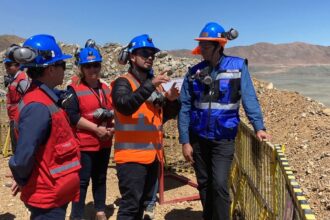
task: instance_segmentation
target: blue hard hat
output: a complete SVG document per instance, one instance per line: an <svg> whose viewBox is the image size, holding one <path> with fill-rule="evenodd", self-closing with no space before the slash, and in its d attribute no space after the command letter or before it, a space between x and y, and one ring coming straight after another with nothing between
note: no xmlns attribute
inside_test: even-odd
<svg viewBox="0 0 330 220"><path fill-rule="evenodd" d="M149 48L154 50L155 52L156 53L160 51L160 49L156 48L153 43L151 38L147 34L143 34L143 35L138 36L132 39L130 43L129 52L132 52L137 49L142 48Z"/></svg>
<svg viewBox="0 0 330 220"><path fill-rule="evenodd" d="M200 33L199 38L194 39L197 40L212 40L209 38L217 38L217 39L222 37L221 34L225 32L224 28L220 25L218 23L212 22L210 22L206 24Z"/></svg>
<svg viewBox="0 0 330 220"><path fill-rule="evenodd" d="M14 62L14 61L8 58L4 58L3 60L3 64L4 63Z"/></svg>
<svg viewBox="0 0 330 220"><path fill-rule="evenodd" d="M47 66L56 62L59 61L71 58L72 56L67 54L63 54L54 37L50 35L40 34L41 35L36 35L29 38L24 42L23 47L28 47L36 51L37 55L35 59L30 63L24 64L26 66Z"/></svg>
<svg viewBox="0 0 330 220"><path fill-rule="evenodd" d="M102 62L102 57L100 53L97 49L90 47L85 47L87 48L83 48L79 53L78 60L77 59L77 64L79 65L87 63L98 62Z"/></svg>

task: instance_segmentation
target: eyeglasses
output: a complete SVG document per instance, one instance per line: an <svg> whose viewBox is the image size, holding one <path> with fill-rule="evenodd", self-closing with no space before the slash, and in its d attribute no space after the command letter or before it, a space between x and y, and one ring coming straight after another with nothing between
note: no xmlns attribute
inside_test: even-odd
<svg viewBox="0 0 330 220"><path fill-rule="evenodd" d="M148 59L150 57L153 59L155 59L155 53L154 51L146 50L138 50L136 53L137 55L142 57L146 59Z"/></svg>
<svg viewBox="0 0 330 220"><path fill-rule="evenodd" d="M87 63L82 65L82 67L87 69L94 68L100 68L101 67L101 63L99 62L95 62L91 63Z"/></svg>
<svg viewBox="0 0 330 220"><path fill-rule="evenodd" d="M58 67L62 67L65 72L66 68L66 62L64 61L58 61L60 62L55 62L53 66Z"/></svg>

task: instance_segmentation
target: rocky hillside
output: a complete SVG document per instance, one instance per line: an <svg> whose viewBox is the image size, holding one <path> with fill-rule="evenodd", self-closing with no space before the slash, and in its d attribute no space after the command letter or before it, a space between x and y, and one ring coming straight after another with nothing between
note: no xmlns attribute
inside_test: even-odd
<svg viewBox="0 0 330 220"><path fill-rule="evenodd" d="M99 45L100 50L103 57L102 78L108 81L115 78L119 75L125 72L129 67L121 65L117 62L117 56L122 46L118 44L113 43L109 43L102 46ZM176 57L169 54L165 51L164 51L157 54L157 57L154 64L154 70L156 74L166 69L170 69L174 72L173 77L177 77L181 76L185 74L188 66L192 66L199 61L196 59L181 57ZM66 72L65 81L69 80L77 70L74 64L74 60L72 57L67 63L68 70ZM64 52L69 54L73 54L78 45L68 44L59 43L61 47ZM2 66L0 69L0 93L4 94L3 79L4 72L4 68ZM5 51L0 52L0 57L2 57Z"/></svg>
<svg viewBox="0 0 330 220"><path fill-rule="evenodd" d="M0 51L4 50L12 44L18 44L24 41L24 39L20 37L13 35L0 35Z"/></svg>
<svg viewBox="0 0 330 220"><path fill-rule="evenodd" d="M269 133L273 136L272 143L286 144L286 154L298 180L310 201L311 206L316 212L318 219L330 219L330 170L329 166L330 162L330 111L323 105L303 96L296 92L283 91L273 88L272 84L255 80L255 87L264 113L266 126ZM248 47L249 52L245 55L251 55L250 61L257 63L263 62L267 64L285 63L290 64L305 62L311 64L322 63L326 64L330 63L330 52L327 52L330 47L323 47L298 43L287 45L258 44ZM158 73L166 68L171 68L174 72L174 77L181 76L186 72L188 66L190 66L198 62L198 58L191 58L175 55L171 52L163 52L158 54L155 64L155 72ZM121 66L116 61L117 55L121 48L119 44L110 43L100 47L104 59L103 66L102 76L108 83L109 81L127 70L127 66ZM66 81L73 75L76 70L73 64L73 60L69 60ZM64 51L71 54L73 53L77 45L60 44ZM228 51L244 57L244 47L228 48ZM3 68L0 68L0 85L3 78ZM288 48L293 48L293 51L289 51ZM288 57L284 60L282 56Z"/></svg>

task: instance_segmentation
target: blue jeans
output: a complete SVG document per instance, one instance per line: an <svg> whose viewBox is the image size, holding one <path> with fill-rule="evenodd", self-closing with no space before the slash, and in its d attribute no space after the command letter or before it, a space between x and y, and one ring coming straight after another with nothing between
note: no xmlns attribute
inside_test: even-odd
<svg viewBox="0 0 330 220"><path fill-rule="evenodd" d="M203 208L203 216L204 220L230 220L230 198L228 184L229 174L235 150L234 145L234 140L227 140L213 141L202 138L195 135L190 135L190 142L193 148L194 167L196 174L198 184L198 188L200 195Z"/></svg>
<svg viewBox="0 0 330 220"><path fill-rule="evenodd" d="M66 204L62 206L57 208L43 209L27 205L26 205L29 210L31 213L30 220L65 220L66 212L66 211L68 204Z"/></svg>
<svg viewBox="0 0 330 220"><path fill-rule="evenodd" d="M104 148L99 151L93 152L81 151L81 163L82 167L79 174L80 176L80 197L79 202L73 202L72 207L71 218L82 218L84 214L85 201L88 187L90 179L92 179L92 191L94 202L94 207L96 211L105 211L106 187L106 181L107 171L110 155L111 148Z"/></svg>

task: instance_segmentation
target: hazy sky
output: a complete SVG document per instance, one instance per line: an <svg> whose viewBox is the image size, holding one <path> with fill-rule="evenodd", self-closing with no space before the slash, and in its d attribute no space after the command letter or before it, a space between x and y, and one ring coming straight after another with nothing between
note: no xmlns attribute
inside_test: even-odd
<svg viewBox="0 0 330 220"><path fill-rule="evenodd" d="M330 46L330 0L324 0L221 0L89 0L4 0L0 0L0 34L13 34L26 38L35 34L44 33L54 35L57 40L72 43L84 44L87 38L92 38L100 44L111 42L126 44L135 36L146 33L150 34L156 46L162 49L193 49L197 43L192 39L198 36L203 26L210 21L218 22L227 30L232 27L236 28L240 34L239 38L229 43L228 46L249 45L259 42L284 43L297 41Z"/></svg>

